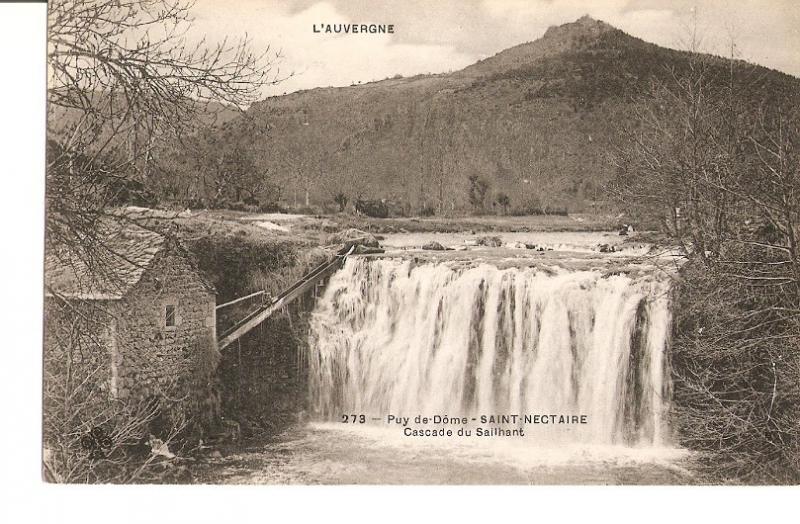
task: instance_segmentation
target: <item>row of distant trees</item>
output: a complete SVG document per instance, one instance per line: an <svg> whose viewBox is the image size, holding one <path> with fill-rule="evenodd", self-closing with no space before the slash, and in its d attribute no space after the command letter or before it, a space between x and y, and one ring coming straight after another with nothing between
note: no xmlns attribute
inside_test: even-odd
<svg viewBox="0 0 800 524"><path fill-rule="evenodd" d="M391 213L398 215L418 214L425 216L431 216L436 214L436 209L431 206L424 206L415 210L405 207L397 208L397 203L392 203L396 209L390 210L390 206L385 199L379 200L370 200L358 197L352 200L342 191L333 196L333 202L336 206L336 210L341 213L346 212L349 208L347 203L352 203L352 208L355 212L378 218L385 218ZM496 193L487 206L490 185L485 179L475 175L468 176L469 183L468 196L471 207L474 214L499 213L508 215L512 201L508 194L501 192ZM545 214L547 210L529 205L528 207L514 209L517 214ZM557 214L565 212L561 210L550 210Z"/></svg>
<svg viewBox="0 0 800 524"><path fill-rule="evenodd" d="M486 197L491 185L486 179L476 175L469 175L469 187L468 191L469 197L469 202L474 212L479 213L484 211L486 206ZM507 214L512 201L506 192L497 192L492 203L492 207L499 206L502 210L503 214Z"/></svg>

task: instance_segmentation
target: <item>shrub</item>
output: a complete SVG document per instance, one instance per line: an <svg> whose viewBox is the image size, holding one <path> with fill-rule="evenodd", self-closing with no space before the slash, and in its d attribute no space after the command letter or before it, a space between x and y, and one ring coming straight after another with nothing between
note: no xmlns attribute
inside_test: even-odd
<svg viewBox="0 0 800 524"><path fill-rule="evenodd" d="M198 369L193 377L162 384L148 396L136 395L116 399L110 392L110 355L106 343L109 313L100 307L49 299L45 309L45 342L43 368L43 475L48 482L72 483L187 482L188 472L174 463L171 458L153 452L156 448L178 453L193 446L194 441L211 429L219 411L219 399L210 379L213 368Z"/></svg>
<svg viewBox="0 0 800 524"><path fill-rule="evenodd" d="M523 206L512 208L508 214L512 216L536 216L545 215L564 216L568 216L568 207L554 208L546 208L536 205L529 205L527 206Z"/></svg>
<svg viewBox="0 0 800 524"><path fill-rule="evenodd" d="M748 483L797 483L800 479L800 410L800 322L797 315L785 314L789 310L799 310L798 297L750 284L746 280L731 278L722 267L706 267L696 259L684 266L682 278L677 288L672 356L674 384L674 424L680 444L698 452L697 466L715 480L719 478Z"/></svg>
<svg viewBox="0 0 800 524"><path fill-rule="evenodd" d="M348 198L345 194L340 192L336 194L334 198L334 202L338 207L340 212L344 212L346 208L348 202Z"/></svg>
<svg viewBox="0 0 800 524"><path fill-rule="evenodd" d="M388 206L382 200L367 200L357 199L354 204L354 206L357 212L370 217L377 218L387 218L389 214Z"/></svg>
<svg viewBox="0 0 800 524"><path fill-rule="evenodd" d="M435 216L435 207L429 204L425 204L420 210L419 215L425 217Z"/></svg>

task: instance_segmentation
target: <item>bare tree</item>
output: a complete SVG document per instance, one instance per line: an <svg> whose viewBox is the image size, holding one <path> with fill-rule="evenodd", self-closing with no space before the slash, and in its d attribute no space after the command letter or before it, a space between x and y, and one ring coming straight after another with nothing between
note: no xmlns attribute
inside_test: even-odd
<svg viewBox="0 0 800 524"><path fill-rule="evenodd" d="M202 39L191 45L191 3L184 0L55 0L49 6L48 87L48 137L55 145L48 154L47 244L80 251L93 246L95 225L118 199L118 187L132 181L146 183L154 168L155 145L182 135L191 128L197 116L215 102L242 109L260 96L262 87L281 80L274 65L278 55L267 49L259 53L253 51L246 36L235 42L225 41L209 44Z"/></svg>
<svg viewBox="0 0 800 524"><path fill-rule="evenodd" d="M47 256L82 269L75 274L88 281L118 282L114 269L125 255L115 251L110 240L134 217L119 210L124 204L149 203L160 143L181 140L194 129L198 118L213 107L234 107L241 110L260 96L262 87L281 80L274 64L278 55L268 50L253 52L248 39L207 44L203 39L191 44L191 2L180 0L55 0L49 4L46 244ZM196 377L176 377L176 384L165 384L157 399L116 399L110 394L109 351L102 338L112 312L99 301L94 307L64 299L52 288L46 304L44 402L45 475L53 481L133 481L156 459L149 449L141 461L129 453L150 430L172 391L189 390L197 394L186 402L203 402L201 385L178 383ZM110 446L101 445L104 456L98 459L81 451L81 439L106 425ZM172 419L160 438L171 440L190 422ZM185 411L199 417L210 411L191 404ZM230 155L220 162L230 168ZM240 165L229 170L241 175ZM207 373L198 382L208 383Z"/></svg>
<svg viewBox="0 0 800 524"><path fill-rule="evenodd" d="M176 437L187 428L187 420L178 405L188 401L168 402L162 397L119 399L109 394L110 383L108 377L111 356L107 352L105 339L111 336L107 322L98 322L100 317L110 322L108 312L91 303L76 304L56 296L47 309L47 337L43 363L44 379L43 411L44 476L49 482L68 483L90 483L105 482L126 483L158 479L164 481L168 476L177 472L176 462L165 457L173 457L167 446L175 444ZM167 427L159 439L152 434L160 419L168 418ZM180 378L176 376L171 384L162 385L165 391L175 392Z"/></svg>
<svg viewBox="0 0 800 524"><path fill-rule="evenodd" d="M796 252L800 222L800 116L796 89L788 88L789 79L766 73L742 62L694 54L686 70L670 70L667 81L655 82L648 96L637 101L637 120L628 132L628 147L617 156L618 175L614 193L628 212L644 221L657 222L689 260L679 278L672 359L675 378L675 417L682 443L703 453L699 460L716 475L747 481L785 482L800 479L798 443L800 350L800 261Z"/></svg>

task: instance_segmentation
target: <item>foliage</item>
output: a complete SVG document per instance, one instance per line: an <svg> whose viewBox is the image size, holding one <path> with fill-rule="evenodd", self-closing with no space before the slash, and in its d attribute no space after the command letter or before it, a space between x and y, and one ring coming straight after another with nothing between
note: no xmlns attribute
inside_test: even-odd
<svg viewBox="0 0 800 524"><path fill-rule="evenodd" d="M227 40L209 46L203 39L192 45L191 2L183 0L56 0L48 4L48 91L46 201L46 253L67 260L75 257L89 270L80 276L88 281L100 275L108 276L121 255L111 250L106 239L136 217L117 206L133 204L151 205L174 188L165 191L162 161L175 151L164 151L167 143L177 150L196 130L199 123L220 109L239 112L260 96L262 87L278 80L271 68L272 52L253 53L246 38L234 43ZM142 443L154 432L167 443L185 432L198 432L202 417L215 415L207 369L197 376L177 377L149 399L111 400L108 362L92 359L109 356L101 338L111 318L76 310L65 303L54 309L68 318L46 325L44 401L45 475L57 482L128 482L141 479L145 470L160 460L147 449L141 457ZM259 175L245 156L232 158L230 152L210 156L209 162L220 167L210 185L214 190L210 198L253 201L255 195L244 191L254 185L247 177ZM81 439L94 428L103 428L111 443L101 459L91 458L80 450ZM184 201L200 202L207 195L186 193ZM193 392L177 401L174 392Z"/></svg>
<svg viewBox="0 0 800 524"><path fill-rule="evenodd" d="M191 4L182 0L57 0L49 4L48 21L48 139L56 144L49 149L47 176L48 211L46 225L47 243L75 249L94 236L93 229L121 193L105 183L112 181L118 186L129 187L135 183L153 192L153 178L158 171L159 144L178 140L193 129L199 116L220 103L241 109L259 97L262 86L275 82L268 51L255 55L246 39L233 44L226 41L210 46L203 41L189 46L187 36L192 26Z"/></svg>
<svg viewBox="0 0 800 524"><path fill-rule="evenodd" d="M512 216L539 216L543 215L564 216L568 216L568 208L564 207L549 208L547 209L541 207L540 205L532 204L532 205L516 207L512 208L508 214Z"/></svg>
<svg viewBox="0 0 800 524"><path fill-rule="evenodd" d="M156 442L176 449L177 439L197 424L206 422L203 418L214 412L205 406L207 390L194 384L180 384L177 378L172 383L160 385L172 396L181 396L188 391L181 402L167 402L164 396L117 398L110 392L109 370L111 365L107 339L111 312L98 304L69 302L53 296L46 308L46 345L44 354L43 415L44 476L48 481L63 483L127 483L147 480L169 482L184 471L174 462L151 452ZM207 374L200 382L209 382Z"/></svg>
<svg viewBox="0 0 800 524"><path fill-rule="evenodd" d="M291 271L298 262L295 250L292 245L273 241L260 240L241 236L212 234L207 233L186 241L189 250L204 256L198 258L199 268L210 277L217 291L219 303L262 289L263 281L270 281L271 292L278 294L281 286L290 284L276 274L283 268ZM269 276L269 278L258 278L258 275Z"/></svg>
<svg viewBox="0 0 800 524"><path fill-rule="evenodd" d="M673 420L681 442L699 453L698 465L710 478L751 483L796 483L800 478L800 441L798 431L800 416L800 350L799 300L797 295L773 294L773 289L728 274L717 265L707 268L698 260L689 263L678 286L672 356L675 383Z"/></svg>
<svg viewBox="0 0 800 524"><path fill-rule="evenodd" d="M433 205L428 204L424 204L420 210L419 215L423 217L428 217L435 216L436 212L436 211Z"/></svg>
<svg viewBox="0 0 800 524"><path fill-rule="evenodd" d="M505 193L501 192L496 195L495 201L503 210L503 214L508 214L508 208L510 205L510 197Z"/></svg>
<svg viewBox="0 0 800 524"><path fill-rule="evenodd" d="M489 189L490 185L485 179L473 174L468 177L469 183L468 193L469 197L469 202L474 212L480 212L484 210L486 196Z"/></svg>
<svg viewBox="0 0 800 524"><path fill-rule="evenodd" d="M369 217L378 218L387 218L389 215L389 210L387 204L380 200L367 200L357 199L354 204L355 209L357 213L365 215Z"/></svg>
<svg viewBox="0 0 800 524"><path fill-rule="evenodd" d="M344 212L346 208L348 201L348 197L343 193L339 192L334 196L334 201L339 208L339 212Z"/></svg>
<svg viewBox="0 0 800 524"><path fill-rule="evenodd" d="M266 169L258 167L256 160L256 148L242 137L243 130L225 125L219 129L203 129L182 140L181 148L167 149L164 153L158 174L151 183L157 186L160 193L177 202L184 203L191 200L202 203L202 207L234 209L234 205L246 204L257 209L261 206L277 206L281 193L280 185Z"/></svg>
<svg viewBox="0 0 800 524"><path fill-rule="evenodd" d="M715 67L712 59L698 56L684 73L672 72L668 81L654 83L647 99L640 102L637 123L628 130L629 146L619 153L615 194L628 212L642 221L657 222L689 260L678 283L673 352L675 387L675 421L681 443L702 453L700 463L711 475L746 482L796 482L800 477L800 430L797 403L800 395L800 256L797 249L800 226L800 114L797 110L798 96L770 85L758 71L742 63L731 62L727 71Z"/></svg>

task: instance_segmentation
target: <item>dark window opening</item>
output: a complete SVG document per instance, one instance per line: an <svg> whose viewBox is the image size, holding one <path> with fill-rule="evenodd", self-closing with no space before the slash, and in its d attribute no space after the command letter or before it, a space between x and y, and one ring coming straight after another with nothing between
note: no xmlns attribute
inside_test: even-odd
<svg viewBox="0 0 800 524"><path fill-rule="evenodd" d="M172 327L176 325L175 320L175 305L165 305L165 327Z"/></svg>

